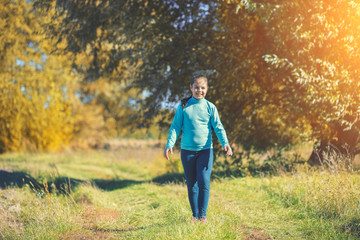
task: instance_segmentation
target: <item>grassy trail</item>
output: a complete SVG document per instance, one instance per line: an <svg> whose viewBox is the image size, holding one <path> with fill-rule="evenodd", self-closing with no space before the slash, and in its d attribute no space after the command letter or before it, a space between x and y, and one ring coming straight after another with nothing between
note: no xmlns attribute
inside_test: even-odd
<svg viewBox="0 0 360 240"><path fill-rule="evenodd" d="M0 187L0 219L7 219L0 222L0 239L247 239L357 239L345 231L339 231L339 225L328 219L317 216L298 205L289 205L277 194L292 181L284 177L270 178L222 178L212 181L208 214L208 223L190 223L191 212L187 198L185 183L172 183L167 180L178 179L182 174L166 174L170 164L161 158L161 149L145 148L141 152L121 149L117 151L105 151L59 154L34 154L30 155L10 154L0 156L0 183L10 179L1 177L1 173L21 174L26 173L42 184L52 186L65 182L65 192L50 193L45 190L36 190L27 183L22 188L14 187Z"/></svg>

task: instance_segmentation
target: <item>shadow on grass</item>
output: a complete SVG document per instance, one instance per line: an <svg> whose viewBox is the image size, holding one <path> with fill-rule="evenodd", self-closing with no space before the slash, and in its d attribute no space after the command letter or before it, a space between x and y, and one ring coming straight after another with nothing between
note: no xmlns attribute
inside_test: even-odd
<svg viewBox="0 0 360 240"><path fill-rule="evenodd" d="M19 171L13 172L9 172L4 170L0 170L0 189L3 189L9 187L20 187L20 188L27 184L28 185L33 188L37 190L41 190L44 186L41 184L34 178L25 172Z"/></svg>
<svg viewBox="0 0 360 240"><path fill-rule="evenodd" d="M83 184L87 183L95 186L100 189L107 191L111 191L128 187L138 184L147 183L153 183L161 185L173 183L178 184L185 184L186 182L185 177L183 173L169 173L158 176L150 180L142 181L133 180L129 179L118 179L108 180L102 179L82 180L73 178L65 177L59 177L52 180L46 183L41 183L33 177L25 172L18 171L16 172L11 172L3 170L0 170L0 189L11 187L22 187L27 184L33 189L37 191L59 192L64 194L69 193L75 189L79 184ZM223 172L214 172L212 178L213 179L226 176Z"/></svg>
<svg viewBox="0 0 360 240"><path fill-rule="evenodd" d="M170 173L159 176L147 181L140 181L128 179L120 180L108 180L102 179L82 180L73 178L65 177L58 177L53 180L46 183L41 183L33 177L25 172L19 171L11 172L3 170L0 170L0 189L3 189L11 187L17 187L21 188L25 185L29 185L33 189L37 191L44 191L53 192L57 191L64 194L69 193L75 189L79 184L87 183L92 184L100 189L107 191L111 191L128 187L133 185L145 183L167 184L172 183L185 183L185 179L184 174L180 173Z"/></svg>
<svg viewBox="0 0 360 240"><path fill-rule="evenodd" d="M355 218L355 219L350 220L345 224L341 226L341 230L350 234L355 237L357 238L355 239L360 239L360 219Z"/></svg>
<svg viewBox="0 0 360 240"><path fill-rule="evenodd" d="M107 180L101 179L85 180L73 179L75 178L60 177L62 178L57 178L52 182L49 183L49 192L51 192L56 189L58 191L62 193L69 193L75 189L79 184L89 184L93 185L98 188L107 191L111 191L128 187L133 185L138 184L144 183L144 181L129 180Z"/></svg>
<svg viewBox="0 0 360 240"><path fill-rule="evenodd" d="M144 181L128 180L110 180L96 179L90 181L96 185L97 187L103 190L110 191L124 188L129 187L133 185L144 183Z"/></svg>
<svg viewBox="0 0 360 240"><path fill-rule="evenodd" d="M181 183L185 183L185 179L184 174L176 173L169 173L153 178L152 180L144 181L140 181L128 179L114 180L94 179L87 181L77 179L69 178L64 177L55 179L53 183L55 185L56 189L67 192L71 191L81 183L88 183L92 184L98 188L107 191L111 191L126 188L138 184L146 183L167 184L173 183L177 184ZM49 183L50 188L52 183Z"/></svg>
<svg viewBox="0 0 360 240"><path fill-rule="evenodd" d="M151 182L158 184L168 184L173 183L177 184L181 183L185 183L185 177L183 173L168 173L157 177L153 178Z"/></svg>

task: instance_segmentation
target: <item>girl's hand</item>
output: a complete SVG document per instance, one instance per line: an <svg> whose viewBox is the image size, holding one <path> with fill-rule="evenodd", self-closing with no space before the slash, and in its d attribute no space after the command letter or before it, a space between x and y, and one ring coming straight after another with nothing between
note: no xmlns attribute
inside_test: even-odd
<svg viewBox="0 0 360 240"><path fill-rule="evenodd" d="M169 152L172 154L173 154L173 152L172 148L166 148L164 152L164 156L168 161L169 159L169 154L168 156Z"/></svg>
<svg viewBox="0 0 360 240"><path fill-rule="evenodd" d="M227 144L224 148L225 151L227 156L232 156L233 154L231 147L228 145Z"/></svg>

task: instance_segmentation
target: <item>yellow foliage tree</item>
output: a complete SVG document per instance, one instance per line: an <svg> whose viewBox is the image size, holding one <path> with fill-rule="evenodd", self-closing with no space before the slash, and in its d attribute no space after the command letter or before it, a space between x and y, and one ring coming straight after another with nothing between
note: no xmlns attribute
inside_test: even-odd
<svg viewBox="0 0 360 240"><path fill-rule="evenodd" d="M43 12L38 9L34 10L32 3L24 0L0 0L0 151L18 151L29 145L40 150L56 150L67 144L73 136L74 128L74 122L71 103L74 99L77 79L71 72L71 55L59 55L51 54L51 49L55 42L46 36L44 29L51 19L52 11ZM65 47L66 43L62 43L57 47Z"/></svg>

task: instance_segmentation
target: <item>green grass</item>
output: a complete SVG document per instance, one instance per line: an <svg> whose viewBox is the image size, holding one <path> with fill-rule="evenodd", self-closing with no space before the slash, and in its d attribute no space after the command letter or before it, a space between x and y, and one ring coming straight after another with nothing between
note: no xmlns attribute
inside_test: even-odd
<svg viewBox="0 0 360 240"><path fill-rule="evenodd" d="M41 190L36 190L26 183L22 188L16 187L0 188L0 239L358 239L360 227L360 201L360 177L355 173L341 173L331 174L327 172L301 170L297 174L263 178L247 176L242 178L214 178L211 184L210 200L208 210L208 223L190 223L191 213L187 197L187 191L184 182L173 183L168 180L178 178L182 173L167 174L177 168L162 159L162 149L144 147L140 150L132 149L121 149L114 151L91 151L50 154L4 154L0 156L0 169L24 177L24 172L40 182L51 185L61 181L70 189L60 190L48 192L45 188ZM179 161L177 152L173 161Z"/></svg>

